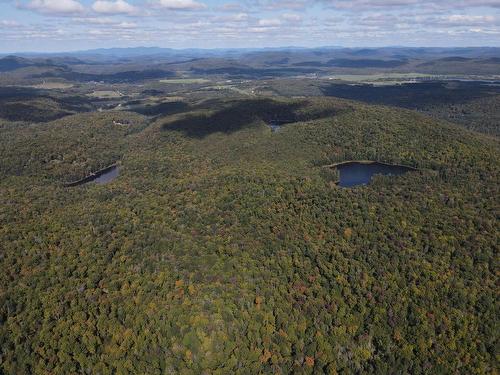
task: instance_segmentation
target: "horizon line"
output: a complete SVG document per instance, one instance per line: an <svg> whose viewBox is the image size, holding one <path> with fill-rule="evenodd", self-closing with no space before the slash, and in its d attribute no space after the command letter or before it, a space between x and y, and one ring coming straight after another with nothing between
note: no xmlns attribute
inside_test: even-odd
<svg viewBox="0 0 500 375"><path fill-rule="evenodd" d="M473 46L428 46L424 45L416 46L401 45L369 46L344 46L340 45L306 46L295 45L272 47L216 47L212 48L192 47L179 48L171 47L149 46L140 46L122 47L99 47L86 49L64 50L50 52L34 51L12 51L6 52L0 51L0 55L13 55L28 54L49 55L62 54L81 53L97 51L122 50L147 49L155 49L177 51L187 51L191 50L204 51L249 51L272 50L301 49L307 50L324 49L370 49L370 50L395 48L396 49L403 49L407 48L412 49L477 49L485 48L500 49L500 46L489 45Z"/></svg>

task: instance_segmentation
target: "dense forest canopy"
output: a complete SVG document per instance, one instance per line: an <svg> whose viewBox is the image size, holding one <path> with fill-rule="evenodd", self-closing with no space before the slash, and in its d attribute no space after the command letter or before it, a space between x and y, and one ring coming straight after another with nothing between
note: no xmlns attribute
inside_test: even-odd
<svg viewBox="0 0 500 375"><path fill-rule="evenodd" d="M44 123L2 122L0 126L0 373L11 374L115 374L344 373L467 373L490 374L496 372L498 351L498 224L500 156L498 140L408 110L376 106L336 98L277 99L211 100L191 106L176 106L175 114L150 117L136 112L116 111L78 113ZM345 160L375 160L414 166L418 171L395 177L377 176L370 185L346 190L335 186L335 173L323 166ZM64 184L119 161L121 175L110 184L64 188ZM287 118L279 132L271 132L269 121Z"/></svg>

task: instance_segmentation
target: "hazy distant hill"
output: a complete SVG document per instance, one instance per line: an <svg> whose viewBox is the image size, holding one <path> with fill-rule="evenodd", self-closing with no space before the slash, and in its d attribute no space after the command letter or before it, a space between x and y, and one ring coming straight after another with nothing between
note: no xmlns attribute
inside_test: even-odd
<svg viewBox="0 0 500 375"><path fill-rule="evenodd" d="M207 56L244 56L248 58L258 56L286 54L291 54L297 57L329 55L338 58L388 58L396 56L410 58L426 59L452 57L481 58L500 57L500 48L496 47L447 48L433 48L423 47L419 48L403 47L359 48L346 48L334 46L311 48L295 47L291 46L279 48L258 48L254 49L248 48L206 49L193 48L187 49L180 49L153 47L115 48L105 48L55 53L19 53L15 55L26 57L59 56L88 57L133 58L147 56L189 56L194 57Z"/></svg>
<svg viewBox="0 0 500 375"><path fill-rule="evenodd" d="M0 72L5 72L15 70L21 68L32 66L38 64L40 65L44 63L34 61L29 59L16 56L6 56L8 57L1 58L0 61Z"/></svg>

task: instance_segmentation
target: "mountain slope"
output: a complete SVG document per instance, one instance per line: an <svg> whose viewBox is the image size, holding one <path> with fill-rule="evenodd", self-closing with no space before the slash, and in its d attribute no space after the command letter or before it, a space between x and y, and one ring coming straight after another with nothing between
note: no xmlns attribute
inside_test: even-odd
<svg viewBox="0 0 500 375"><path fill-rule="evenodd" d="M6 373L187 373L455 373L489 373L494 372L497 318L496 288L498 180L500 170L498 142L405 110L390 109L334 99L296 100L210 101L190 112L163 117L150 125L124 131L114 125L110 114L81 114L34 127L1 127L0 156L10 155L19 137L43 138L44 148L25 146L25 167L15 165L2 171L0 190L2 256L1 265L0 325L1 369ZM333 184L334 174L322 166L346 159L373 159L412 165L421 170L401 177L377 177L370 186L342 190ZM120 176L110 184L62 188L63 174L84 170L68 156L85 152L93 156L77 159L85 163L114 156L121 162ZM41 155L59 153L57 168L35 164ZM274 134L266 123L278 117L291 121ZM80 133L78 144L61 148L61 138L71 139ZM87 131L75 125L86 120L95 124ZM142 120L137 116L131 127Z"/></svg>

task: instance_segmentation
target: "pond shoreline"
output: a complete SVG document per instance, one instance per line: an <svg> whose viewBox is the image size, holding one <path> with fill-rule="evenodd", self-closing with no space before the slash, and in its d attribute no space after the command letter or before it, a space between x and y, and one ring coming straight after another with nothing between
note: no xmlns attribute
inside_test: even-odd
<svg viewBox="0 0 500 375"><path fill-rule="evenodd" d="M336 180L331 182L337 186L346 188L348 188L360 185L366 185L370 183L373 176L378 174L385 175L401 175L410 172L418 171L418 168L400 164L392 164L383 162L368 160L350 160L323 166L325 168L336 171Z"/></svg>
<svg viewBox="0 0 500 375"><path fill-rule="evenodd" d="M387 166L396 167L400 167L405 168L416 171L419 169L415 167L402 164L394 164L385 162L369 160L347 160L349 161L344 161L322 166L322 168L334 168L345 165L354 164L354 163L359 164L364 164L368 165L373 164L377 164Z"/></svg>
<svg viewBox="0 0 500 375"><path fill-rule="evenodd" d="M111 165L94 172L87 176L79 180L74 181L65 183L63 183L64 188L65 187L72 187L81 185L87 183L91 182L99 177L104 174L118 167L118 163L115 163Z"/></svg>

